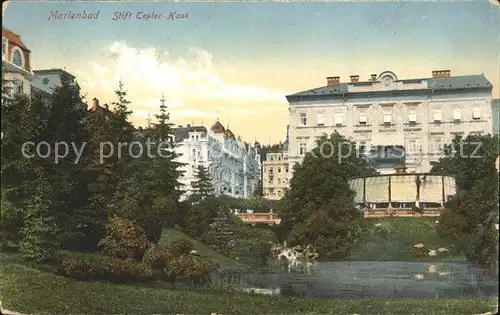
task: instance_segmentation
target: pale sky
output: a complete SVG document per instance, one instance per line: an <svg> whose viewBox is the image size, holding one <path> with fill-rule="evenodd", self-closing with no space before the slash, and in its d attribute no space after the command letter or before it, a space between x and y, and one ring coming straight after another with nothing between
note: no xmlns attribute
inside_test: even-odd
<svg viewBox="0 0 500 315"><path fill-rule="evenodd" d="M367 80L371 74L391 70L401 79L430 77L432 70L451 69L452 75L484 74L494 85L494 97L500 97L500 7L486 1L456 2L342 3L261 3L113 2L10 2L3 17L3 26L20 35L22 40L31 51L32 69L64 68L76 76L88 101L97 96L103 104L114 101L113 92L121 78L128 92L135 126L145 125L148 113L156 114L163 93L170 107L172 122L176 124L203 124L209 128L217 117L237 135L250 142L274 143L285 139L289 113L285 95L326 85L325 77L339 75L344 82L353 74L360 75L360 80ZM48 20L51 11L99 13L98 20ZM136 20L135 15L140 11L161 13L163 17L157 20ZM116 11L133 13L131 19L114 21L112 17ZM174 20L167 19L171 12L187 14L187 18Z"/></svg>

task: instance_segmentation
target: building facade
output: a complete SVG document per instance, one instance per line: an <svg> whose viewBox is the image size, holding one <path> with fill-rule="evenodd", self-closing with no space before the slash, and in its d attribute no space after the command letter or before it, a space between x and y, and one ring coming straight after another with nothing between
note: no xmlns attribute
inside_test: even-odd
<svg viewBox="0 0 500 315"><path fill-rule="evenodd" d="M286 96L289 103L289 152L290 170L296 162L301 162L306 152L315 146L315 142L321 135L335 132L352 139L363 152L375 162L379 172L387 174L394 173L394 168L400 164L405 164L410 172L425 173L430 170L430 162L438 158L445 143L449 143L456 134L492 133L491 84L484 75L451 76L449 70L432 71L432 77L419 79L398 79L395 73L386 71L378 75L374 73L369 80L361 82L358 75L352 75L349 83L340 83L340 77L328 77L325 86Z"/></svg>
<svg viewBox="0 0 500 315"><path fill-rule="evenodd" d="M80 89L75 76L65 70L61 69L53 68L54 69L34 70L34 75L35 75L31 83L31 97L40 97L44 103L48 106L50 103L50 97L53 93L54 89L61 87L64 81L68 83L74 90L79 96ZM82 110L87 110L88 105L81 101L78 105Z"/></svg>
<svg viewBox="0 0 500 315"><path fill-rule="evenodd" d="M267 153L262 169L262 186L263 190L262 194L264 198L272 200L278 200L284 197L286 189L289 185L289 178L290 180L289 171L288 154L285 150L284 152Z"/></svg>
<svg viewBox="0 0 500 315"><path fill-rule="evenodd" d="M196 181L197 166L202 165L208 170L213 182L215 195L227 195L236 198L249 198L257 187L260 177L260 158L258 146L251 146L236 138L229 128L224 128L218 120L209 130L203 126L179 126L173 130L175 137L175 150L178 155L177 161L184 164L182 168L184 173L180 181L183 185L187 196L193 192L192 182Z"/></svg>
<svg viewBox="0 0 500 315"><path fill-rule="evenodd" d="M495 135L500 135L500 99L494 99L492 102L492 115L493 133Z"/></svg>
<svg viewBox="0 0 500 315"><path fill-rule="evenodd" d="M2 27L2 71L3 79L6 84L6 89L4 97L10 97L16 94L24 94L31 95L31 83L34 78L34 74L31 69L30 56L31 51L27 48L21 40L20 36L7 29Z"/></svg>

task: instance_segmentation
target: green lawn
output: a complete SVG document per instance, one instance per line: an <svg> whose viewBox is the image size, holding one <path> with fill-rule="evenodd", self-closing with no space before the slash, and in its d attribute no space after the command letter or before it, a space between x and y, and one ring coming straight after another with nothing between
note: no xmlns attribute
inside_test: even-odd
<svg viewBox="0 0 500 315"><path fill-rule="evenodd" d="M420 243L426 245L426 257L422 259L426 261L430 260L434 261L439 260L446 256L432 257L427 257L428 248L437 249L440 247L444 247L450 250L450 256L447 258L461 258L452 248L448 242L444 240L437 234L435 221L439 218L420 217L422 218L386 218L365 220L364 224L362 237L351 253L349 259L354 260L417 260L412 254L413 245ZM376 223L384 225L389 229L385 232L377 232Z"/></svg>
<svg viewBox="0 0 500 315"><path fill-rule="evenodd" d="M262 314L266 313L324 314L450 314L475 314L493 311L498 302L490 299L371 300L355 301L333 300L304 300L296 298L271 297L230 293L195 292L166 289L151 288L135 285L121 285L99 282L82 282L65 278L11 262L4 261L0 266L0 297L5 308L23 313L50 314L108 314L117 313L140 314L207 314L214 312L225 314Z"/></svg>
<svg viewBox="0 0 500 315"><path fill-rule="evenodd" d="M197 250L200 254L217 263L222 267L243 267L244 265L240 263L236 260L230 258L212 249L207 245L197 241L189 236L185 234L180 231L173 229L165 229L159 242L161 244L167 242L170 240L183 239L188 241L192 243L195 250Z"/></svg>

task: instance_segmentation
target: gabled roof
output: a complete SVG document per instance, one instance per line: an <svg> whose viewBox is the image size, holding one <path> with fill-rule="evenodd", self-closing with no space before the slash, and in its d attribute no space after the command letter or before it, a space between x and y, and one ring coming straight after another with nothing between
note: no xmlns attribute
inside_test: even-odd
<svg viewBox="0 0 500 315"><path fill-rule="evenodd" d="M28 52L30 52L30 51L24 44L21 40L20 35L18 35L7 29L3 27L2 28L2 37L3 37L7 38L10 42L15 44L15 45Z"/></svg>
<svg viewBox="0 0 500 315"><path fill-rule="evenodd" d="M221 123L217 120L212 126L210 129L212 132L217 133L225 133L225 129Z"/></svg>
<svg viewBox="0 0 500 315"><path fill-rule="evenodd" d="M398 80L394 82L413 83L418 83L423 81L427 81L427 89L422 91L440 91L466 89L476 89L478 88L491 89L492 85L483 74L478 75L454 76L447 78L424 78L416 79ZM372 94L377 93L394 93L396 90L382 91L358 92L348 92L348 86L368 86L374 84L374 82L368 81L353 83L349 82L320 87L285 96L289 102L305 97L305 98L314 97L340 97L352 95ZM402 90L400 91L410 93L416 90Z"/></svg>
<svg viewBox="0 0 500 315"><path fill-rule="evenodd" d="M226 137L233 139L233 140L236 139L234 134L228 127L225 131L225 133L224 133Z"/></svg>

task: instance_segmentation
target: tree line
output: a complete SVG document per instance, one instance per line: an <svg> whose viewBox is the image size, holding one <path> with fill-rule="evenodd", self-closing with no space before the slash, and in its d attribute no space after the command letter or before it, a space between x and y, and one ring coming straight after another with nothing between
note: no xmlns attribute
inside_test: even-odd
<svg viewBox="0 0 500 315"><path fill-rule="evenodd" d="M181 175L175 154L172 150L161 156L132 158L128 150L122 150L120 156L116 153L102 162L98 159L100 143L107 141L114 143L129 143L137 139L137 134L129 121L131 113L126 92L121 82L115 92L116 98L108 115L93 115L81 108L82 98L79 89L63 80L61 87L55 88L48 104L39 97L30 98L26 95L17 95L5 98L7 86L2 79L2 103L1 180L2 211L1 244L3 249L19 250L26 258L41 261L48 259L59 249L74 251L96 251L105 235L107 222L115 216L134 222L144 230L149 241L156 242L159 238L163 227L173 226L179 221L181 186L178 180ZM60 163L54 164L54 152L47 158L25 158L21 151L22 144L28 141L39 143L43 141L52 144L59 142L73 143L77 146L88 144L78 163L74 164L76 152L70 152ZM150 138L154 145L171 138L171 125L166 106L161 105L155 123L143 130L142 139Z"/></svg>

